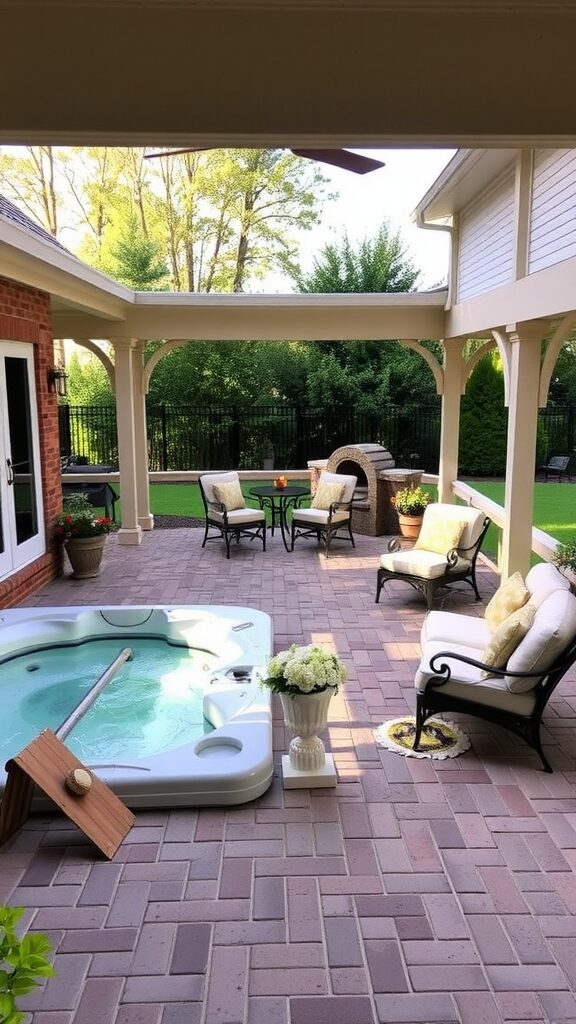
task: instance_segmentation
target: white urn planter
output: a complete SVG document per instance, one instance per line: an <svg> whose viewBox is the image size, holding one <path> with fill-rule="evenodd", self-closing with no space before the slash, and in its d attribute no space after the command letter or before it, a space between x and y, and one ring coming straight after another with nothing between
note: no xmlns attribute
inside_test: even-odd
<svg viewBox="0 0 576 1024"><path fill-rule="evenodd" d="M332 755L326 754L323 742L318 735L326 726L330 701L335 691L333 687L329 687L325 690L317 693L291 695L280 693L285 723L295 735L289 746L289 754L282 757L284 788L313 788L323 786L332 786L336 784L336 773Z"/></svg>

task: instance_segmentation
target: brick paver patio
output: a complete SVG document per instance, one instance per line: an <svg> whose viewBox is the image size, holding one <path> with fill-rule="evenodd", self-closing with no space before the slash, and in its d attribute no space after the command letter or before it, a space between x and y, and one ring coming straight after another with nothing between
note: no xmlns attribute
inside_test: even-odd
<svg viewBox="0 0 576 1024"><path fill-rule="evenodd" d="M359 537L356 552L343 545L328 561L304 540L290 556L275 537L266 554L244 542L227 562L218 542L201 551L201 530L171 530L147 534L140 548L123 548L111 537L101 578L91 581L58 580L29 602L37 604L224 603L259 607L273 615L276 648L315 640L333 643L349 665L350 681L332 706L330 741L340 776L336 790L283 791L279 776L264 798L243 807L139 813L133 830L111 864L99 859L63 819L35 818L0 854L0 899L27 907L30 926L51 933L58 975L27 1000L35 1024L374 1024L378 1022L461 1022L467 1024L576 1021L576 888L573 875L576 858L575 676L562 683L546 714L546 745L555 773L546 776L528 749L501 729L466 718L473 749L455 760L434 762L404 758L376 747L371 730L383 720L413 708L413 683L424 604L408 587L394 584L375 606L376 561L384 540ZM446 599L445 608L481 615L468 590ZM287 741L278 707L274 747L278 763ZM480 590L489 598L497 578L482 568Z"/></svg>

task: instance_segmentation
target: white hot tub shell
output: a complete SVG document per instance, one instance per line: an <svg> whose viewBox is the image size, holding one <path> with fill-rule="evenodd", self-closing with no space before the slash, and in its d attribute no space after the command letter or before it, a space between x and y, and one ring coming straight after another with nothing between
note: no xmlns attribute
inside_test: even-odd
<svg viewBox="0 0 576 1024"><path fill-rule="evenodd" d="M155 638L211 653L216 659L204 691L203 711L215 730L204 736L133 763L129 754L119 763L87 765L132 808L238 804L255 799L269 788L272 778L272 727L270 693L258 683L272 652L272 624L270 616L256 609L230 606L89 606L79 607L12 609L0 613L0 663L19 655L62 646L64 658L66 647L102 638L117 638L129 645L130 638ZM0 773L0 784L4 788L5 773Z"/></svg>

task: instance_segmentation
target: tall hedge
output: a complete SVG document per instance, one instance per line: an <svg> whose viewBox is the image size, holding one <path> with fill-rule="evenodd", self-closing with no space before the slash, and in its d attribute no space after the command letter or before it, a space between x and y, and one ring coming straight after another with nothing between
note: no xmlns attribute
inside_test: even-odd
<svg viewBox="0 0 576 1024"><path fill-rule="evenodd" d="M491 352L481 359L472 373L461 406L459 457L459 471L465 475L500 476L505 474L506 461L508 411L504 404L504 380L502 366L497 352ZM536 459L535 468L543 465L547 458L548 438L545 423L539 418L537 426Z"/></svg>
<svg viewBox="0 0 576 1024"><path fill-rule="evenodd" d="M498 355L492 352L481 358L471 375L461 405L459 461L460 471L468 475L490 476L504 474L506 465L507 429L508 411L504 404L504 383L503 372Z"/></svg>

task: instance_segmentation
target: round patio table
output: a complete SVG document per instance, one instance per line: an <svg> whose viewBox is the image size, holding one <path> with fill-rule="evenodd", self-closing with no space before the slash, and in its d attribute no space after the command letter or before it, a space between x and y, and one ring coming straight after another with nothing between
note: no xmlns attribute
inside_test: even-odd
<svg viewBox="0 0 576 1024"><path fill-rule="evenodd" d="M271 512L271 533L273 537L277 525L279 525L285 549L290 552L288 540L288 509L298 507L301 499L310 495L309 489L299 485L288 485L282 489L277 488L272 485L258 485L250 489L250 495L257 498L261 509L269 508Z"/></svg>

